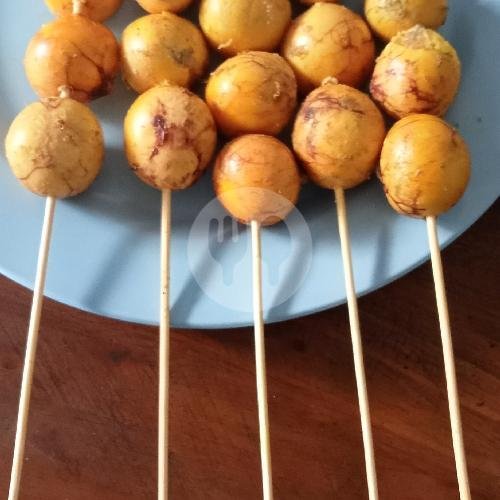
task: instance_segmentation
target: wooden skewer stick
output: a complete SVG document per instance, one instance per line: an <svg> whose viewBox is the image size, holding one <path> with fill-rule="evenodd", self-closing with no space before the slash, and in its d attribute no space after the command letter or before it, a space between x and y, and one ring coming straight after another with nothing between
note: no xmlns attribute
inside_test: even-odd
<svg viewBox="0 0 500 500"><path fill-rule="evenodd" d="M263 496L264 500L273 500L272 473L269 425L265 354L265 345L263 312L262 289L262 272L260 222L255 221L251 221L252 247L253 304L254 324L255 345L256 367L256 378L259 424L260 446L263 490Z"/></svg>
<svg viewBox="0 0 500 500"><path fill-rule="evenodd" d="M33 377L43 300L48 258L52 231L56 199L49 196L46 200L45 212L40 245L31 312L28 332L22 380L14 449L13 461L8 500L18 500L24 456L31 392Z"/></svg>
<svg viewBox="0 0 500 500"><path fill-rule="evenodd" d="M73 0L73 14L74 14L78 15L82 13L83 7L86 2L86 0Z"/></svg>
<svg viewBox="0 0 500 500"><path fill-rule="evenodd" d="M168 499L168 454L169 442L168 438L169 416L169 369L170 347L170 253L171 227L171 190L162 190L161 226L161 289L160 312L159 349L159 394L158 425L158 500L164 500Z"/></svg>
<svg viewBox="0 0 500 500"><path fill-rule="evenodd" d="M369 499L378 500L378 490L371 422L363 355L358 306L354 281L350 239L346 209L344 189L338 188L334 190L337 207L338 221L343 263L351 334L353 349L355 373L359 403L364 450Z"/></svg>
<svg viewBox="0 0 500 500"><path fill-rule="evenodd" d="M444 359L452 437L460 496L460 500L470 500L471 496L465 452L456 374L449 315L444 279L442 262L437 230L437 222L435 217L427 217L427 226L433 273L435 285L436 296Z"/></svg>

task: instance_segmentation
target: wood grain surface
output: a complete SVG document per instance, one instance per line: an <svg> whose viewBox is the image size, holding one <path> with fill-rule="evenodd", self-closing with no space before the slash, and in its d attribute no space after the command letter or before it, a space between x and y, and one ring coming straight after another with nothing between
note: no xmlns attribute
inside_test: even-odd
<svg viewBox="0 0 500 500"><path fill-rule="evenodd" d="M154 499L156 492L157 330L93 316L47 300L43 316L21 493L21 500L77 500ZM406 277L360 300L360 306L381 498L399 500L453 500L458 498L451 444L442 357L430 264L426 264ZM271 437L276 499L363 499L367 498L359 418L346 307L342 307L319 314L266 328ZM170 480L173 500L235 499L258 499L261 491L252 330L211 332L174 330L172 340ZM500 500L500 231L500 206L499 202L474 227L443 253L456 351L458 377L473 496L475 500ZM21 372L31 292L0 277L0 498L7 496Z"/></svg>

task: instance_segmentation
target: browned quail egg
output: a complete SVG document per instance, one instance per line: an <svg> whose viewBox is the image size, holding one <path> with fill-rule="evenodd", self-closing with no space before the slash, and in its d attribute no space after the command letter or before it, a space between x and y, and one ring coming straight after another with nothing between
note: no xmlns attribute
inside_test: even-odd
<svg viewBox="0 0 500 500"><path fill-rule="evenodd" d="M444 23L446 19L448 8L448 0L365 0L365 14L368 22L376 34L383 39L388 41L398 33L419 24L429 28L436 29Z"/></svg>
<svg viewBox="0 0 500 500"><path fill-rule="evenodd" d="M95 21L101 22L112 16L120 7L123 1L124 0L86 0L81 6L81 14ZM45 0L48 7L55 14L60 15L73 12L73 8L74 0Z"/></svg>
<svg viewBox="0 0 500 500"><path fill-rule="evenodd" d="M297 96L297 85L293 71L284 59L280 55L264 52L245 52L227 60L211 75L206 88L206 100L220 129L227 135L233 136L248 133L278 134L286 125L290 119L295 109Z"/></svg>
<svg viewBox="0 0 500 500"><path fill-rule="evenodd" d="M187 8L192 2L192 0L137 0L138 3L143 9L152 14L159 13L166 11L175 13L180 12Z"/></svg>
<svg viewBox="0 0 500 500"><path fill-rule="evenodd" d="M14 174L27 189L39 195L63 198L76 195L86 190L94 180L100 171L104 155L103 134L98 120L88 107L74 100L54 98L28 105L14 120L6 137L6 156Z"/></svg>
<svg viewBox="0 0 500 500"><path fill-rule="evenodd" d="M309 177L320 186L330 189L343 188L352 188L368 179L375 171L385 135L385 124L381 113L368 95L348 86L334 83L326 83L319 88L314 90L305 100L297 116L292 137L294 150L302 161Z"/></svg>
<svg viewBox="0 0 500 500"><path fill-rule="evenodd" d="M144 16L131 23L124 31L122 39L122 62L124 79L136 92L141 93L163 82L188 87L202 74L208 61L208 50L202 34L196 26L187 20L168 12Z"/></svg>
<svg viewBox="0 0 500 500"><path fill-rule="evenodd" d="M289 0L201 0L199 18L202 30L212 46L226 55L234 55L240 52L249 50L266 51L272 51L277 48L291 19L291 6Z"/></svg>
<svg viewBox="0 0 500 500"><path fill-rule="evenodd" d="M81 15L67 14L43 26L30 42L26 52L24 63L27 76L31 85L40 97L57 97L61 87L68 87L72 98L84 102L107 94L111 91L113 82L119 70L120 63L119 46L112 32L104 26Z"/></svg>
<svg viewBox="0 0 500 500"><path fill-rule="evenodd" d="M458 90L461 71L460 62L454 48L440 35L434 31L418 25L409 30L401 32L392 39L382 52L376 63L370 86L371 95L384 109L387 113L396 118L401 118L411 114L421 113L434 114L439 116L444 114L452 102Z"/></svg>
<svg viewBox="0 0 500 500"><path fill-rule="evenodd" d="M220 153L216 161L213 178L215 191L221 203L234 218L244 223L256 221L264 225L272 225L284 219L293 208L298 198L300 187L300 178L299 171L291 151L276 138L264 135L244 135L227 144Z"/></svg>
<svg viewBox="0 0 500 500"><path fill-rule="evenodd" d="M332 77L336 78L339 82L355 87L361 86L369 76L373 67L375 50L373 38L366 22L359 16L345 7L329 3L316 3L305 12L294 20L290 26L283 42L282 53L295 71L300 88L303 92L307 92L320 85L325 78Z"/></svg>
<svg viewBox="0 0 500 500"><path fill-rule="evenodd" d="M217 138L215 123L207 106L199 97L182 87L166 84L154 87L137 98L126 115L124 126L125 148L128 160L134 171L144 182L158 189L180 190L189 187L199 178L206 168L213 154Z"/></svg>
<svg viewBox="0 0 500 500"><path fill-rule="evenodd" d="M389 202L394 209L400 213L416 217L438 216L456 204L465 192L470 176L471 161L466 143L457 131L443 120L435 116L421 114L409 116L397 122L389 132L383 146L380 164L380 176Z"/></svg>

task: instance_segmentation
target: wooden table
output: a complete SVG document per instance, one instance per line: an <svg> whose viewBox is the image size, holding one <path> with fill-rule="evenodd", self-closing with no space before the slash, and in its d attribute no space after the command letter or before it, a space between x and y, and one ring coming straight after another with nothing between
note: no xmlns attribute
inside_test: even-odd
<svg viewBox="0 0 500 500"><path fill-rule="evenodd" d="M157 329L104 319L48 301L44 311L34 386L21 498L25 500L75 500L154 499L156 484L156 451ZM451 444L441 349L429 263L408 276L360 301L381 498L395 500L445 500L458 498ZM363 455L347 315L345 306L313 316L267 327L267 344L270 417L276 499L366 499ZM260 479L252 330L243 329L230 332L174 331L172 337L171 434L171 483L173 500L218 499L259 499ZM500 313L499 309L500 207L500 202L444 254L467 450L474 500L500 500ZM1 277L0 288L0 498L6 498L27 322L31 293Z"/></svg>

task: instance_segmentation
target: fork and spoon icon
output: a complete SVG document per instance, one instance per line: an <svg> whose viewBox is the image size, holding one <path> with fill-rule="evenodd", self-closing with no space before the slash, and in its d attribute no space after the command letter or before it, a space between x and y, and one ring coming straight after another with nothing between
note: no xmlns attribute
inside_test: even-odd
<svg viewBox="0 0 500 500"><path fill-rule="evenodd" d="M202 291L210 298L219 304L229 309L247 312L251 312L251 281L252 253L250 228L238 222L228 215L217 199L213 199L200 211L191 228L188 240L188 262L193 276ZM295 294L308 272L312 259L312 237L307 223L298 209L294 208L285 221L278 225L266 228L262 232L263 243L262 254L262 276L265 304L272 308L282 304Z"/></svg>
<svg viewBox="0 0 500 500"><path fill-rule="evenodd" d="M222 268L223 283L228 286L234 285L238 266L243 261L250 262L251 256L251 240L249 236L249 229L238 222L230 216L226 214L222 219L216 218L211 219L208 226L208 232L209 252L212 257ZM291 250L280 245L273 248L273 257L271 260L268 252L262 252L263 280L273 287L277 287L280 282L280 275L283 264L291 256Z"/></svg>

